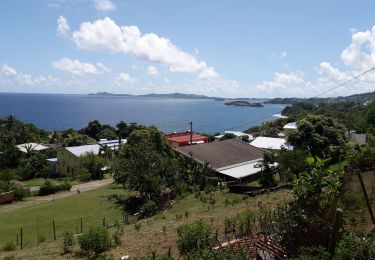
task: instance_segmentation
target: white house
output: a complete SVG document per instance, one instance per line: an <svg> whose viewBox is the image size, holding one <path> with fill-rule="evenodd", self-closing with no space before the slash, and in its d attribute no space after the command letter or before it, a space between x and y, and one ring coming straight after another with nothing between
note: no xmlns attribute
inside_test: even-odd
<svg viewBox="0 0 375 260"><path fill-rule="evenodd" d="M291 146L289 146L284 138L280 138L264 137L256 137L255 140L250 143L252 145L258 148L265 149L275 150L279 150L282 148L289 149L287 150L291 150L294 148Z"/></svg>

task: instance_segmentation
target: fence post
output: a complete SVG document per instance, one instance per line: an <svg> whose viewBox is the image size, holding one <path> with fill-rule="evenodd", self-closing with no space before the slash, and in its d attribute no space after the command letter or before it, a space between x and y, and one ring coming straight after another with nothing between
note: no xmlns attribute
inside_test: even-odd
<svg viewBox="0 0 375 260"><path fill-rule="evenodd" d="M53 230L54 240L56 240L56 233L55 226L55 222L53 219Z"/></svg>
<svg viewBox="0 0 375 260"><path fill-rule="evenodd" d="M357 172L359 179L360 183L365 199L368 210L372 221L372 224L375 225L375 218L372 209L371 204L369 200L367 192L364 184L363 179L359 170Z"/></svg>
<svg viewBox="0 0 375 260"><path fill-rule="evenodd" d="M83 232L83 220L81 217L80 222L80 230L82 234Z"/></svg>
<svg viewBox="0 0 375 260"><path fill-rule="evenodd" d="M337 207L336 212L335 219L331 236L329 243L328 249L331 255L331 257L333 257L335 250L336 245L338 237L339 230L342 225L343 221L343 213L342 209L338 208Z"/></svg>
<svg viewBox="0 0 375 260"><path fill-rule="evenodd" d="M17 247L19 244L19 234L17 232Z"/></svg>
<svg viewBox="0 0 375 260"><path fill-rule="evenodd" d="M39 230L38 221L38 217L37 215L36 221L37 235L37 240L39 244Z"/></svg>
<svg viewBox="0 0 375 260"><path fill-rule="evenodd" d="M23 230L21 226L20 233L20 247L22 250L23 246Z"/></svg>
<svg viewBox="0 0 375 260"><path fill-rule="evenodd" d="M105 217L103 217L102 222L103 228L107 227L106 226L106 222L105 224L106 220L105 222Z"/></svg>

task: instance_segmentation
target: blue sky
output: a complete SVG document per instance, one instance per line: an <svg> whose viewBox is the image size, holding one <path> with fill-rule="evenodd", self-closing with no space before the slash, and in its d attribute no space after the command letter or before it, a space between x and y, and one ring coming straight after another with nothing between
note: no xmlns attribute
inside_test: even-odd
<svg viewBox="0 0 375 260"><path fill-rule="evenodd" d="M2 36L0 43L0 92L85 93L102 91L133 94L182 92L230 97L310 97L326 90L370 68L375 66L375 1L248 1L192 0L186 1L158 0L37 0L31 1L3 0L0 12L0 32ZM345 95L375 90L375 71L359 80L329 93L329 95Z"/></svg>

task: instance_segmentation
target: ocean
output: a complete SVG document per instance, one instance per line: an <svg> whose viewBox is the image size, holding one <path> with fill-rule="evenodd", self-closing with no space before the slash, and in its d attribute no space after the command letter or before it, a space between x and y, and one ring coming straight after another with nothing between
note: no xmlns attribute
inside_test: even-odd
<svg viewBox="0 0 375 260"><path fill-rule="evenodd" d="M284 105L267 104L263 107L245 107L225 106L223 101L218 101L202 99L181 99L146 97L131 97L83 95L49 94L28 94L0 93L0 117L11 115L24 122L32 123L45 130L61 130L69 128L78 129L85 127L89 121L96 119L102 123L114 125L121 120L129 123L134 122L146 125L154 125L165 133L184 131L188 130L188 122L193 121L193 131L198 132L214 133L229 130L242 131L252 126L259 125L264 121L273 120L275 117L262 118L274 114L280 113ZM257 118L262 120L254 122Z"/></svg>

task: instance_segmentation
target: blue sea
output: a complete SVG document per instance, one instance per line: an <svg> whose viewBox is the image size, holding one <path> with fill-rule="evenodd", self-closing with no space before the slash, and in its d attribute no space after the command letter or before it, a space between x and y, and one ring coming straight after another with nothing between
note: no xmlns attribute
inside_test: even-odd
<svg viewBox="0 0 375 260"><path fill-rule="evenodd" d="M0 93L0 117L11 115L25 122L32 123L45 130L61 130L69 128L78 129L85 127L89 121L96 119L102 123L114 125L121 120L129 123L134 122L146 125L154 125L164 132L187 131L189 122L193 121L193 131L211 133L222 132L229 129L241 131L253 126L261 124L261 122L276 119L271 117L260 119L267 116L278 113L283 109L285 105L266 105L260 108L252 107L245 107L225 106L223 101L218 101L202 99L184 99L141 97L129 97L85 95L45 94L24 94Z"/></svg>

